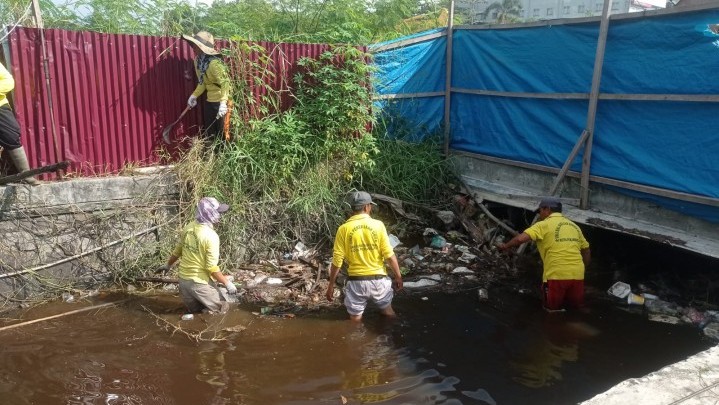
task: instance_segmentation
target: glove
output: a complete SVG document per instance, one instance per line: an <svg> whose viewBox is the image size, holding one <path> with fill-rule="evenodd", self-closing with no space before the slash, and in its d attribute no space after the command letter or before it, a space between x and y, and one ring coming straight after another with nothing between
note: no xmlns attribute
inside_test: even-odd
<svg viewBox="0 0 719 405"><path fill-rule="evenodd" d="M220 104L216 118L218 119L224 117L226 114L228 110L227 103L224 101L223 100Z"/></svg>
<svg viewBox="0 0 719 405"><path fill-rule="evenodd" d="M225 285L225 286L227 290L228 294L233 295L237 294L237 287L231 282L227 282Z"/></svg>
<svg viewBox="0 0 719 405"><path fill-rule="evenodd" d="M164 274L169 271L170 267L170 266L166 264L159 267L155 270L154 274Z"/></svg>
<svg viewBox="0 0 719 405"><path fill-rule="evenodd" d="M194 108L197 104L197 97L196 97L193 95L191 95L188 99L187 104L190 108Z"/></svg>

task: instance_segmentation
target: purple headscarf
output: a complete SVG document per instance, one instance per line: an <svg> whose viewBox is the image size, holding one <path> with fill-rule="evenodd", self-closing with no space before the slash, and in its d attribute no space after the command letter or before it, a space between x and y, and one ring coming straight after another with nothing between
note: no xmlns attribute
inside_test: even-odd
<svg viewBox="0 0 719 405"><path fill-rule="evenodd" d="M210 197L204 197L199 201L197 210L196 219L198 223L210 225L218 222L222 213L226 212L230 207L226 204L222 204L214 198Z"/></svg>

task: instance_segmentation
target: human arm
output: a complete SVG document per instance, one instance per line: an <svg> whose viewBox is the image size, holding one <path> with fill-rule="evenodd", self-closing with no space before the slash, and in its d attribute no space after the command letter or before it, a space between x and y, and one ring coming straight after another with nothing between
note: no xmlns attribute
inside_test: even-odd
<svg viewBox="0 0 719 405"><path fill-rule="evenodd" d="M3 96L12 91L14 88L15 83L13 78L9 71L0 63L0 96Z"/></svg>
<svg viewBox="0 0 719 405"><path fill-rule="evenodd" d="M403 288L403 284L402 277L400 269L396 255L393 254L387 261L388 261L391 269L394 274L393 281L394 286L395 290L400 290Z"/></svg>
<svg viewBox="0 0 719 405"><path fill-rule="evenodd" d="M237 287L220 271L218 266L218 270L212 273L211 272L211 277L217 281L225 286L230 294L235 294L237 291Z"/></svg>
<svg viewBox="0 0 719 405"><path fill-rule="evenodd" d="M180 257L173 254L168 259L166 264L159 267L155 270L155 274L163 274L169 271L170 269L179 258Z"/></svg>
<svg viewBox="0 0 719 405"><path fill-rule="evenodd" d="M591 261L591 255L590 248L586 247L588 248L581 249L580 251L585 268L588 267Z"/></svg>
<svg viewBox="0 0 719 405"><path fill-rule="evenodd" d="M332 302L334 298L334 288L338 274L341 268L342 267L335 266L334 263L330 265L329 273L329 282L328 287L326 293L326 297L328 301Z"/></svg>
<svg viewBox="0 0 719 405"><path fill-rule="evenodd" d="M515 247L530 241L531 237L527 233L523 232L514 237L508 242L500 244L497 247L502 251L506 251L511 248Z"/></svg>

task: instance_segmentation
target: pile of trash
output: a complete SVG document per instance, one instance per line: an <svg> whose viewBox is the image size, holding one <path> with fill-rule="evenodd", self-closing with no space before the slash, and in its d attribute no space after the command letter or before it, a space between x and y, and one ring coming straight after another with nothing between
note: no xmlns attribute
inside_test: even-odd
<svg viewBox="0 0 719 405"><path fill-rule="evenodd" d="M632 287L628 284L621 281L617 282L608 289L608 294L622 300L624 300L630 305L643 306L646 311L649 320L659 322L674 324L684 323L693 325L701 329L705 335L715 340L719 340L719 311L713 310L701 311L693 307L688 306L684 307L672 302L666 301L661 299L656 295L644 290L646 289L641 285L637 293L632 292Z"/></svg>

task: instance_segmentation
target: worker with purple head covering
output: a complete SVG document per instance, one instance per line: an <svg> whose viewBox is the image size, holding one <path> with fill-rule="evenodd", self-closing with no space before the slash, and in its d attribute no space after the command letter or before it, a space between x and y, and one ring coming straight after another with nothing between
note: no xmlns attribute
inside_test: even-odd
<svg viewBox="0 0 719 405"><path fill-rule="evenodd" d="M237 294L237 288L221 271L218 265L219 259L219 237L214 229L214 225L229 208L227 204L220 203L217 199L210 197L203 197L198 204L195 220L191 222L182 229L179 240L166 265L161 266L155 273L166 273L179 259L178 272L180 294L185 305L190 313L207 312L225 312L228 308L228 304L221 293L215 282L223 284L227 288L228 294Z"/></svg>

